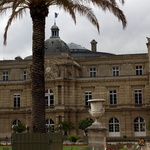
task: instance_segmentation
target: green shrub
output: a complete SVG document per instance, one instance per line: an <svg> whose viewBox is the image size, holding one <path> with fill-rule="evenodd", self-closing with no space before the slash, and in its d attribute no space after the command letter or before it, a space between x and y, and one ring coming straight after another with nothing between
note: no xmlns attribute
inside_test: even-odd
<svg viewBox="0 0 150 150"><path fill-rule="evenodd" d="M79 138L79 136L75 134L72 134L68 136L68 140L73 143L77 142L77 141Z"/></svg>
<svg viewBox="0 0 150 150"><path fill-rule="evenodd" d="M125 135L123 135L123 138L127 138L127 136Z"/></svg>

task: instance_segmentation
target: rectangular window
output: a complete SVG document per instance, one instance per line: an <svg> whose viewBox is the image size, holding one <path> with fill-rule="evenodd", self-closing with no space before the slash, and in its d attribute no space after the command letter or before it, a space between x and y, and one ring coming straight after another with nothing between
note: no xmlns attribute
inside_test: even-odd
<svg viewBox="0 0 150 150"><path fill-rule="evenodd" d="M20 106L20 94L14 94L14 108L19 108Z"/></svg>
<svg viewBox="0 0 150 150"><path fill-rule="evenodd" d="M50 106L54 106L54 95L50 95Z"/></svg>
<svg viewBox="0 0 150 150"><path fill-rule="evenodd" d="M49 89L45 91L45 105L46 107L53 106L54 106L54 94L52 90L50 89Z"/></svg>
<svg viewBox="0 0 150 150"><path fill-rule="evenodd" d="M26 80L27 80L27 71L24 71L23 74L23 79Z"/></svg>
<svg viewBox="0 0 150 150"><path fill-rule="evenodd" d="M111 90L109 91L110 99L110 104L117 104L117 94L116 90Z"/></svg>
<svg viewBox="0 0 150 150"><path fill-rule="evenodd" d="M119 124L115 124L115 132L119 132Z"/></svg>
<svg viewBox="0 0 150 150"><path fill-rule="evenodd" d="M145 123L140 123L140 131L143 132L145 131Z"/></svg>
<svg viewBox="0 0 150 150"><path fill-rule="evenodd" d="M96 77L96 68L90 68L89 71L89 76L92 77Z"/></svg>
<svg viewBox="0 0 150 150"><path fill-rule="evenodd" d="M135 124L134 125L134 130L135 132L139 132L139 124L137 123Z"/></svg>
<svg viewBox="0 0 150 150"><path fill-rule="evenodd" d="M143 73L143 67L141 66L136 66L136 75L142 75Z"/></svg>
<svg viewBox="0 0 150 150"><path fill-rule="evenodd" d="M135 104L142 104L142 90L141 89L137 89L136 91L135 89Z"/></svg>
<svg viewBox="0 0 150 150"><path fill-rule="evenodd" d="M119 76L119 67L113 67L112 70L113 76Z"/></svg>
<svg viewBox="0 0 150 150"><path fill-rule="evenodd" d="M88 100L91 99L92 99L92 92L90 91L85 91L85 105L88 106L89 106Z"/></svg>
<svg viewBox="0 0 150 150"><path fill-rule="evenodd" d="M8 72L3 72L2 75L2 80L4 81L8 81Z"/></svg>
<svg viewBox="0 0 150 150"><path fill-rule="evenodd" d="M114 124L109 124L109 132L114 132L113 125Z"/></svg>
<svg viewBox="0 0 150 150"><path fill-rule="evenodd" d="M48 96L45 96L45 106L48 106Z"/></svg>

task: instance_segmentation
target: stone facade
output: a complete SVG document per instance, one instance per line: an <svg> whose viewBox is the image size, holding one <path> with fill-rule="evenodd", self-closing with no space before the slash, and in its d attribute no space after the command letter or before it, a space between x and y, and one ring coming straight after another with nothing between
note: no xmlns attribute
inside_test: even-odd
<svg viewBox="0 0 150 150"><path fill-rule="evenodd" d="M46 120L55 127L62 121L66 120L73 122L76 126L78 121L87 118L91 118L91 117L88 111L89 107L88 103L86 103L87 99L105 99L105 113L102 118L101 122L108 128L107 136L121 136L125 135L129 137L138 136L150 136L150 131L146 130L146 125L150 117L150 75L150 42L147 43L149 53L141 54L112 55L84 56L76 57L66 53L59 53L59 55L45 55L45 74L46 116ZM0 63L0 137L11 136L11 127L19 121L26 123L26 125L30 126L31 105L31 75L32 59L23 59L17 56L14 60L1 60ZM73 131L78 134L83 134L80 130Z"/></svg>

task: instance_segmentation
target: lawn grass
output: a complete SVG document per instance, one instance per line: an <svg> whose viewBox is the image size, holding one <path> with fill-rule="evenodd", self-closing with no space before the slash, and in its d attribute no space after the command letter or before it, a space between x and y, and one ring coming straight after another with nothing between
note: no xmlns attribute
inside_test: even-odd
<svg viewBox="0 0 150 150"><path fill-rule="evenodd" d="M63 150L78 150L82 149L83 150L87 150L85 149L89 146L87 145L64 145L63 148ZM121 148L118 150L128 150L130 148L128 147L123 147L125 148Z"/></svg>
<svg viewBox="0 0 150 150"><path fill-rule="evenodd" d="M12 150L12 146L0 146L0 150Z"/></svg>
<svg viewBox="0 0 150 150"><path fill-rule="evenodd" d="M63 150L79 150L80 149L85 150L87 146L88 145L64 145L63 148ZM12 146L0 146L0 150L12 150Z"/></svg>
<svg viewBox="0 0 150 150"><path fill-rule="evenodd" d="M89 146L87 145L63 145L63 150L87 150L85 149ZM0 149L1 150L12 150L12 146L2 146L1 144ZM127 150L130 148L128 147L124 147L124 148L119 149L121 150ZM135 146L134 145L134 147L135 147Z"/></svg>
<svg viewBox="0 0 150 150"><path fill-rule="evenodd" d="M63 148L63 150L79 150L80 149L85 150L88 145L64 145Z"/></svg>

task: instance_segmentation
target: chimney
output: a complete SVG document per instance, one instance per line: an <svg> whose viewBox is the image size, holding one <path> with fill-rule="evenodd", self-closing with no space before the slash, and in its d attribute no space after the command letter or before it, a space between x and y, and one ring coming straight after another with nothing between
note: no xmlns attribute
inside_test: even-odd
<svg viewBox="0 0 150 150"><path fill-rule="evenodd" d="M97 50L97 42L93 39L91 42L91 50L94 52L98 51Z"/></svg>

